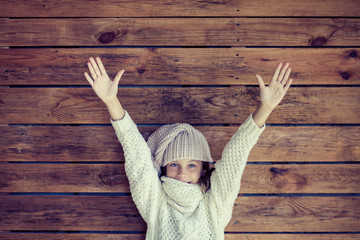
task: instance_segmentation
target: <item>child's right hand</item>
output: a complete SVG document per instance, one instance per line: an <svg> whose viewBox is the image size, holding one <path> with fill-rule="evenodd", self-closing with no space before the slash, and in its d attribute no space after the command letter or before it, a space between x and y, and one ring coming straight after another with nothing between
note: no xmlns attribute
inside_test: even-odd
<svg viewBox="0 0 360 240"><path fill-rule="evenodd" d="M110 103L112 100L117 99L118 85L120 80L124 72L124 70L119 71L115 77L113 81L109 78L103 65L99 57L96 57L96 62L92 56L87 64L92 77L92 79L87 72L84 72L84 75L88 81L99 98L106 104Z"/></svg>

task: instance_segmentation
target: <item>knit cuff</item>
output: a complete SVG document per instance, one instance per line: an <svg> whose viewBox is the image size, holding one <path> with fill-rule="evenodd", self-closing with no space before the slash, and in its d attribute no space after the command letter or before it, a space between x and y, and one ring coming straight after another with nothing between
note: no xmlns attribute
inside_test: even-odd
<svg viewBox="0 0 360 240"><path fill-rule="evenodd" d="M110 118L110 121L112 125L116 132L126 132L129 128L130 130L131 126L135 125L135 124L125 109L125 114L123 118L119 120L115 120L115 121Z"/></svg>
<svg viewBox="0 0 360 240"><path fill-rule="evenodd" d="M265 130L266 126L265 123L260 129L254 121L252 117L252 114L250 114L250 115L242 124L240 128L247 132L248 136L251 138L255 138L259 137L261 133Z"/></svg>

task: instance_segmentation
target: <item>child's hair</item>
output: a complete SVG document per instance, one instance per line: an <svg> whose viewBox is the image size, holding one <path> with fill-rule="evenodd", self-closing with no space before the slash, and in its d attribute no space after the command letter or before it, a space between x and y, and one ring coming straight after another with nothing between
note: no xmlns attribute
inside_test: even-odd
<svg viewBox="0 0 360 240"><path fill-rule="evenodd" d="M198 184L202 192L205 193L211 186L210 178L212 173L212 172L216 169L211 167L209 162L203 162L203 168L202 173L199 179L197 184ZM166 176L166 166L162 167L161 168L161 175L159 176Z"/></svg>

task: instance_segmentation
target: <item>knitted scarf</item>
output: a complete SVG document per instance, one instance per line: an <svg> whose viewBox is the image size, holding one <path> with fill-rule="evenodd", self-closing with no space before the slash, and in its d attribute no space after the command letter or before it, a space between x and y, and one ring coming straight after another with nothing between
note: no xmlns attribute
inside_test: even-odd
<svg viewBox="0 0 360 240"><path fill-rule="evenodd" d="M179 181L178 180L166 177L161 177L162 185L163 189L167 196L167 200L168 204L172 206L175 210L173 213L175 218L174 221L178 221L178 233L181 234L181 240L196 240L199 238L198 233L198 222L201 222L200 217L198 211L196 211L203 196L202 192L197 184L190 184Z"/></svg>
<svg viewBox="0 0 360 240"><path fill-rule="evenodd" d="M171 178L163 176L162 178L161 176L162 186L167 196L167 200L170 205L180 212L185 214L194 212L203 196L203 194L200 188L197 184L190 184Z"/></svg>

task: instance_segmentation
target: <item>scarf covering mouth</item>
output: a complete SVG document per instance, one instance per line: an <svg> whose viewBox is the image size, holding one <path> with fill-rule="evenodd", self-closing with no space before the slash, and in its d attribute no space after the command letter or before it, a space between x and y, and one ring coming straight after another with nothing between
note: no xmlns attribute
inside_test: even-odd
<svg viewBox="0 0 360 240"><path fill-rule="evenodd" d="M180 212L185 214L194 212L198 206L200 201L204 197L202 192L198 184L191 184L187 183L171 178L163 176L161 179L162 183L162 187L164 191L167 196L167 202L177 210Z"/></svg>

